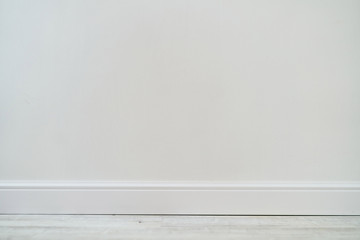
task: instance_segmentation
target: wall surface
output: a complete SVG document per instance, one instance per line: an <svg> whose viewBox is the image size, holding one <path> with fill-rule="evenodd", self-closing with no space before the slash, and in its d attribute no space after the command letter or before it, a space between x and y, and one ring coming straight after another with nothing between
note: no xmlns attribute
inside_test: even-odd
<svg viewBox="0 0 360 240"><path fill-rule="evenodd" d="M93 181L232 181L295 181L299 182L360 181L360 0L322 1L318 0L292 1L285 0L223 1L188 0L182 1L155 0L95 1L9 1L0 0L0 180Z"/></svg>

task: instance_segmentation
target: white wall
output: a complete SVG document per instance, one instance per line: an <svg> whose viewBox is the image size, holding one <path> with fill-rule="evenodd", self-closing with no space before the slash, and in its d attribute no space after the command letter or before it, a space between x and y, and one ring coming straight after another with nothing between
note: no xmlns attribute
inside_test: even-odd
<svg viewBox="0 0 360 240"><path fill-rule="evenodd" d="M0 0L0 180L61 180L170 181L174 180L249 181L360 181L360 0L259 1L170 1L166 0L136 1L22 1Z"/></svg>

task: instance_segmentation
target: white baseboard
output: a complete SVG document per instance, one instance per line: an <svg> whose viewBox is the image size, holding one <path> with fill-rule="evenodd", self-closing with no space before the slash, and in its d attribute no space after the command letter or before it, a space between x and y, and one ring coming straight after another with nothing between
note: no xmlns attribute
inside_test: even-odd
<svg viewBox="0 0 360 240"><path fill-rule="evenodd" d="M247 215L360 215L360 182L328 183L324 182L292 183L285 182L275 183L227 183L205 182L100 182L96 181L80 182L18 182L0 181L0 213L5 214L202 214Z"/></svg>

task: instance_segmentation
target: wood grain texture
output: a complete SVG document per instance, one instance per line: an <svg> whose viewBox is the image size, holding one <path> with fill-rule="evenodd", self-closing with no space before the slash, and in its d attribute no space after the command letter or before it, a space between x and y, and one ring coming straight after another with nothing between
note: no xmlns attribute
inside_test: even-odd
<svg viewBox="0 0 360 240"><path fill-rule="evenodd" d="M360 239L360 216L195 216L127 215L0 215L0 239L37 239L41 240L74 239L176 239L290 239L294 240L303 239L319 239L323 240L332 239Z"/></svg>

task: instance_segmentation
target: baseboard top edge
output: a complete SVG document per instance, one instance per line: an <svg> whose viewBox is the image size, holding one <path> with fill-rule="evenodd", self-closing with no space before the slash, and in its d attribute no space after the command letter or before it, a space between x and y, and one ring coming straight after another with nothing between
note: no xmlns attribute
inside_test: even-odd
<svg viewBox="0 0 360 240"><path fill-rule="evenodd" d="M68 189L89 190L168 190L346 190L344 191L353 190L360 191L360 182L322 182L318 181L310 182L292 182L288 181L276 182L235 182L205 181L122 181L0 181L0 190L8 190L23 189L28 190L45 189L64 190Z"/></svg>

